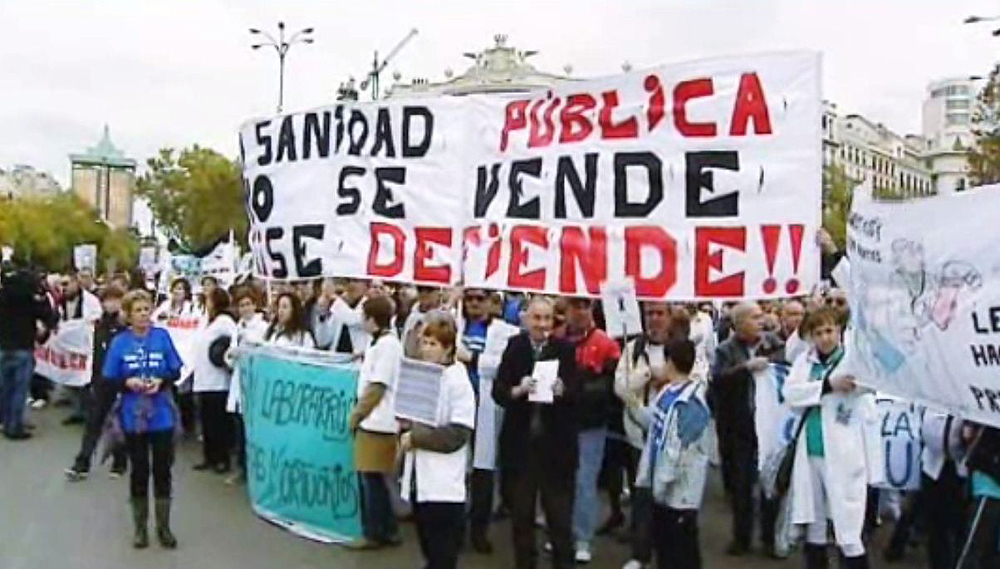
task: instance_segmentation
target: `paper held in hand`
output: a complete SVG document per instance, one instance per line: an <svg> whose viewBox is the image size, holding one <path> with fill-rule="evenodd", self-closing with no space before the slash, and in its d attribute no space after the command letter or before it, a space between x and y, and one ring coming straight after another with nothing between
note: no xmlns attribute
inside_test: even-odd
<svg viewBox="0 0 1000 569"><path fill-rule="evenodd" d="M554 394L553 387L557 379L558 371L558 360L536 361L532 375L536 381L535 388L528 394L528 400L532 402L551 404L554 400Z"/></svg>
<svg viewBox="0 0 1000 569"><path fill-rule="evenodd" d="M404 358L401 363L399 381L395 404L395 414L397 418L410 420L419 423L432 426L437 426L439 412L441 384L444 367L436 364Z"/></svg>

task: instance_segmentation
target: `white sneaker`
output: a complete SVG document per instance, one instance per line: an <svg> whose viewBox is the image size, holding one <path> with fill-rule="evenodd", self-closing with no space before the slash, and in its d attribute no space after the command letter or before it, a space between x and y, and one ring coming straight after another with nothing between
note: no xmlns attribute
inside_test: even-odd
<svg viewBox="0 0 1000 569"><path fill-rule="evenodd" d="M39 399L31 401L30 407L37 410L46 407L47 403L44 399Z"/></svg>
<svg viewBox="0 0 1000 569"><path fill-rule="evenodd" d="M576 547L575 558L576 563L583 564L589 563L592 559L592 553L591 555L589 544L583 542L579 542Z"/></svg>
<svg viewBox="0 0 1000 569"><path fill-rule="evenodd" d="M546 541L543 546L543 550L547 553L551 553L553 549L552 543L550 541Z"/></svg>
<svg viewBox="0 0 1000 569"><path fill-rule="evenodd" d="M622 566L622 569L645 569L645 565L641 561L637 559L631 559Z"/></svg>

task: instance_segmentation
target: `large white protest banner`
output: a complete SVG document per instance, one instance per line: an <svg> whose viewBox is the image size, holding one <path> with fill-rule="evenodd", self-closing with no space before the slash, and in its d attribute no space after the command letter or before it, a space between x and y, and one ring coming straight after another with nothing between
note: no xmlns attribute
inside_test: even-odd
<svg viewBox="0 0 1000 569"><path fill-rule="evenodd" d="M244 185L250 219L250 244L257 274L270 278L291 279L325 276L341 276L443 284L455 283L460 275L462 211L461 198L475 180L466 175L465 137L474 130L464 117L466 105L456 98L434 98L401 102L345 103L289 115L251 121L241 129L240 138Z"/></svg>
<svg viewBox="0 0 1000 569"><path fill-rule="evenodd" d="M664 66L595 81L569 82L550 91L516 96L442 97L372 103L349 103L247 123L240 132L245 193L251 220L250 240L257 274L282 279L328 276L366 277L439 284L455 282L460 275L468 286L598 296L601 282L633 279L639 298L700 299L786 296L806 292L819 281L819 254L813 238L821 220L821 111L819 55L799 52L735 57Z"/></svg>
<svg viewBox="0 0 1000 569"><path fill-rule="evenodd" d="M639 298L692 299L774 297L805 293L819 280L819 254L814 239L821 220L821 129L820 62L818 54L796 52L735 57L667 65L599 80L569 83L551 91L508 98L469 97L476 135L470 139L474 179L466 181L465 217L472 220L465 236L468 251L464 271L466 285L562 294L598 296L601 282L632 278Z"/></svg>
<svg viewBox="0 0 1000 569"><path fill-rule="evenodd" d="M755 428L758 442L758 468L763 469L765 464L775 455L783 450L793 440L799 415L784 403L782 392L783 386L791 367L783 364L769 364L764 370L754 373Z"/></svg>
<svg viewBox="0 0 1000 569"><path fill-rule="evenodd" d="M35 348L35 373L57 383L74 387L84 386L90 383L92 375L93 325L85 320L77 319L60 323L59 329L51 335L45 344Z"/></svg>
<svg viewBox="0 0 1000 569"><path fill-rule="evenodd" d="M849 296L851 304L853 346L859 356L853 359L860 364L859 381L889 395L935 407L975 421L1000 426L1000 259L996 254L1000 231L996 205L997 187L986 187L958 194L944 195L901 203L874 202L866 192L856 191L848 226L848 253L851 262Z"/></svg>

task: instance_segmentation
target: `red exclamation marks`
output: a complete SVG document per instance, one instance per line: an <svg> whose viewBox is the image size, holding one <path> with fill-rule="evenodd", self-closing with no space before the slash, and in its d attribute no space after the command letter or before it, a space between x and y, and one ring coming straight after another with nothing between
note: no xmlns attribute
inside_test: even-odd
<svg viewBox="0 0 1000 569"><path fill-rule="evenodd" d="M773 294L777 288L777 282L774 276L774 270L779 242L781 229L781 225L762 225L761 230L768 274L768 278L763 281L763 291L767 294Z"/></svg>
<svg viewBox="0 0 1000 569"><path fill-rule="evenodd" d="M792 250L793 273L797 275L799 268L799 264L802 250L804 231L804 225L798 224L794 224L789 226ZM799 290L800 282L798 279L793 277L786 284L786 292L789 294L794 294Z"/></svg>

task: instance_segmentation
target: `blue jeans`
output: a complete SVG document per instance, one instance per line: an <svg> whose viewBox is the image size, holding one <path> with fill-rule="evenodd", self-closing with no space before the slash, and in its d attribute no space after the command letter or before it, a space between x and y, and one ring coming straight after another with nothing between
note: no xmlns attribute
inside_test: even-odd
<svg viewBox="0 0 1000 569"><path fill-rule="evenodd" d="M384 544L398 537L398 529L395 514L393 510L386 478L381 472L363 472L358 474L361 488L361 523L364 536L372 541Z"/></svg>
<svg viewBox="0 0 1000 569"><path fill-rule="evenodd" d="M578 435L579 457L579 462L577 471L573 515L573 523L574 537L577 542L584 542L589 543L593 539L598 521L600 504L598 493L597 483L603 460L607 431L605 427L581 430Z"/></svg>
<svg viewBox="0 0 1000 569"><path fill-rule="evenodd" d="M34 369L35 363L33 351L28 350L6 351L0 352L0 417L3 421L5 434L12 435L24 431L24 414L30 382Z"/></svg>

